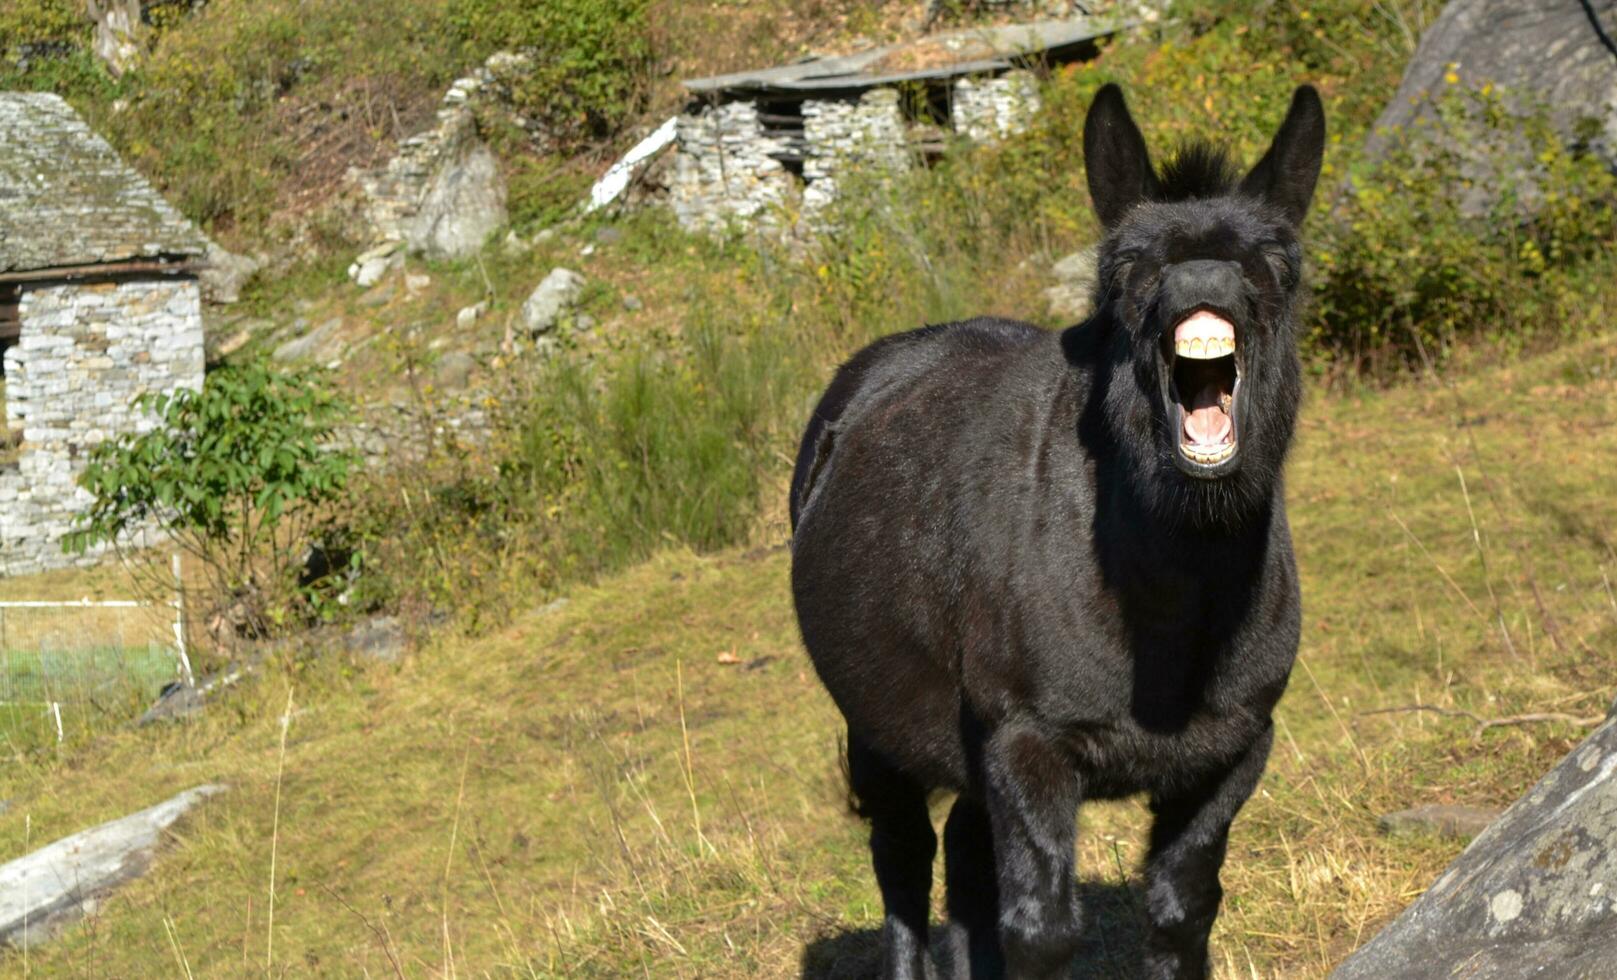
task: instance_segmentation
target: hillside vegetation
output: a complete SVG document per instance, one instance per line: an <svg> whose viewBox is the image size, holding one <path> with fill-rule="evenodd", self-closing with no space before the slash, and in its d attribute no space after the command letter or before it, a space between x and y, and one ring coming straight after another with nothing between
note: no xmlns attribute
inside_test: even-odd
<svg viewBox="0 0 1617 980"><path fill-rule="evenodd" d="M786 590L787 555L777 530L753 546L699 555L677 547L554 606L530 604L483 638L448 636L396 667L329 658L283 663L191 724L119 733L65 756L13 756L1 774L0 852L7 855L208 780L232 785L182 830L155 870L53 946L31 954L34 973L356 975L788 976L859 976L872 965L880 904L865 864L862 826L846 812L837 757L840 723L799 647ZM1279 742L1261 787L1235 825L1225 879L1229 897L1214 938L1224 976L1318 977L1418 893L1461 845L1448 840L1380 835L1377 814L1424 802L1505 805L1567 750L1608 702L1617 632L1609 461L1617 450L1617 339L1608 337L1450 385L1314 400L1306 407L1288 493L1303 578L1305 626L1300 663L1278 713ZM1080 836L1084 889L1102 911L1083 975L1126 977L1136 899L1125 885L1141 855L1144 808L1126 803L1085 811ZM1480 727L1527 712L1563 715L1562 722Z"/></svg>
<svg viewBox="0 0 1617 980"><path fill-rule="evenodd" d="M1617 501L1608 490L1617 437L1613 176L1481 92L1449 95L1450 114L1525 129L1554 195L1535 214L1461 215L1442 155L1366 160L1358 147L1438 5L1428 0L1215 0L1108 44L1095 62L1053 72L1033 128L995 147L952 147L935 168L849 190L830 234L794 250L746 235L690 236L658 209L563 221L566 209L615 151L679 104L676 79L912 31L923 3L417 0L227 0L159 6L144 65L116 80L94 61L76 1L23 0L0 10L0 85L60 90L193 217L235 249L281 251L215 333L251 335L232 360L249 360L313 323L337 321L347 349L327 381L393 421L386 452L318 515L363 560L347 614L396 613L427 641L399 664L372 664L311 643L275 648L254 675L182 725L104 729L60 747L0 721L0 858L214 779L232 787L185 824L152 871L50 947L0 958L0 973L158 975L863 976L874 961L880 907L837 764L839 721L799 645L788 596L784 486L799 428L834 364L871 338L926 323L988 312L1043 322L1050 262L1095 240L1078 136L1085 106L1104 81L1122 80L1154 151L1214 135L1252 161L1300 81L1320 86L1333 130L1309 225L1309 388L1287 490L1303 579L1305 634L1268 775L1235 826L1215 942L1222 976L1319 977L1423 889L1460 844L1377 832L1377 814L1428 801L1505 805L1566 751L1609 702L1617 638ZM538 44L557 70L523 98L557 108L552 147L496 140L526 251L492 247L464 262L422 262L362 293L343 274L357 243L321 216L346 167L375 162L426 119L448 81L493 50ZM1143 807L1125 803L1085 811L1081 871L1098 920L1083 975L1126 977L1139 900L1127 884L1142 854ZM505 342L527 292L562 264L589 278L579 306L598 326L562 334L554 357ZM6 595L73 595L124 586L108 569L3 584ZM451 386L442 371L452 352L473 355L469 383ZM461 329L455 311L482 301L488 314ZM204 670L229 660L224 648L197 654ZM18 56L25 36L49 55Z"/></svg>

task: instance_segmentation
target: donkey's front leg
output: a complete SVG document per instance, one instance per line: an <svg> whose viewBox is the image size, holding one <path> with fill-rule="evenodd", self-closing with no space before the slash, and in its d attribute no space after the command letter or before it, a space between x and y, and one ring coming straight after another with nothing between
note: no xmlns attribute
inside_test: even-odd
<svg viewBox="0 0 1617 980"><path fill-rule="evenodd" d="M1266 728L1230 768L1188 793L1152 796L1152 809L1155 816L1146 868L1148 925L1145 976L1151 980L1201 980L1209 974L1208 937L1223 895L1219 874L1225 855L1229 828L1235 816L1256 787L1272 745L1272 728Z"/></svg>
<svg viewBox="0 0 1617 980"><path fill-rule="evenodd" d="M1075 894L1074 841L1077 810L1081 799L1081 782L1069 755L1035 725L1012 721L997 729L984 748L984 772L999 895L999 935L1008 973L1017 980L1063 976L1079 944L1080 916Z"/></svg>

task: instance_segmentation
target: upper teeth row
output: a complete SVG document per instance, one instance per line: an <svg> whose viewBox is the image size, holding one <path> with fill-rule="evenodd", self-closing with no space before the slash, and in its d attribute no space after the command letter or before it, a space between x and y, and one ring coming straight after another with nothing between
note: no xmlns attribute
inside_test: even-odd
<svg viewBox="0 0 1617 980"><path fill-rule="evenodd" d="M1205 338L1180 338L1175 341L1175 352L1177 356L1199 359L1208 359L1231 355L1235 350L1234 338L1222 337Z"/></svg>

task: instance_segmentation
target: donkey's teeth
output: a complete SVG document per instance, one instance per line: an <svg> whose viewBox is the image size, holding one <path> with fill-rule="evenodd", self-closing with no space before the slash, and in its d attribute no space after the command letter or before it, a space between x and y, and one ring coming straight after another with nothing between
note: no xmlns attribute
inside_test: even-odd
<svg viewBox="0 0 1617 980"><path fill-rule="evenodd" d="M1207 311L1200 311L1188 317L1177 325L1174 332L1174 349L1177 356L1199 359L1212 359L1233 354L1235 350L1235 333L1233 325L1222 317Z"/></svg>

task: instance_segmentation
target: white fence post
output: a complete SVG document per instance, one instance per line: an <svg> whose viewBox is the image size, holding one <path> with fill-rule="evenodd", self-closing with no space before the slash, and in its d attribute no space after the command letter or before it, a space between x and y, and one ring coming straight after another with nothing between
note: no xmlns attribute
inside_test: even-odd
<svg viewBox="0 0 1617 980"><path fill-rule="evenodd" d="M177 552L172 555L172 568L175 581L175 597L173 604L175 612L174 631L177 651L182 673L182 678L187 687L195 687L195 680L186 645L185 634L183 594L184 593L180 554Z"/></svg>

